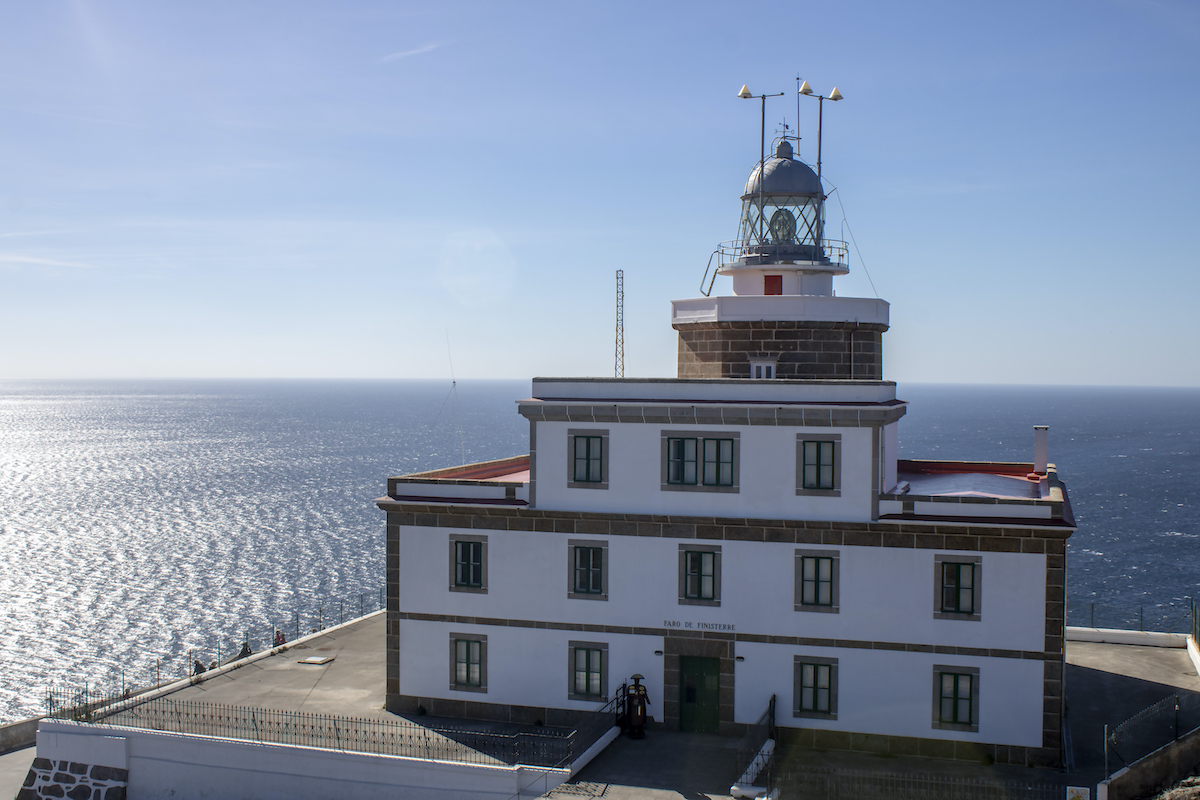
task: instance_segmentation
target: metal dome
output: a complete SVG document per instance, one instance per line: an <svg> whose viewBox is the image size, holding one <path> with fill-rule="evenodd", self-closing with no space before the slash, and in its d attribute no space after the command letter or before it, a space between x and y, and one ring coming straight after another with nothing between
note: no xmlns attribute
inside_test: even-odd
<svg viewBox="0 0 1200 800"><path fill-rule="evenodd" d="M812 169L802 162L792 159L793 150L790 144L785 140L777 145L775 155L765 161L764 169L765 179L762 189L764 195L797 195L822 196L820 182ZM756 165L748 178L742 197L743 200L759 194L759 166Z"/></svg>

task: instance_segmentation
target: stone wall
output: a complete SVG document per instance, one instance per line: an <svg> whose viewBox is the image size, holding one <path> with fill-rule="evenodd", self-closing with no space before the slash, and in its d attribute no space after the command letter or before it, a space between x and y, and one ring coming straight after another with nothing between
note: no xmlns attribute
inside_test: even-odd
<svg viewBox="0 0 1200 800"><path fill-rule="evenodd" d="M16 800L40 800L44 798L67 798L71 800L125 800L128 775L127 769L65 761L56 761L39 757L34 760Z"/></svg>
<svg viewBox="0 0 1200 800"><path fill-rule="evenodd" d="M876 323L780 321L729 322L678 323L672 326L679 332L678 357L678 378L751 378L750 359L771 359L777 361L777 377L785 379L849 379L882 380L882 335L888 326Z"/></svg>

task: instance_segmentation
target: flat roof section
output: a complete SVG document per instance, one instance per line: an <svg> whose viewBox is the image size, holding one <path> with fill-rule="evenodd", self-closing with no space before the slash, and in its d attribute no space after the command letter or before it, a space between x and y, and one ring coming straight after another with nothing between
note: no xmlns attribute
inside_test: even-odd
<svg viewBox="0 0 1200 800"><path fill-rule="evenodd" d="M424 479L440 482L463 481L471 483L483 483L494 482L527 483L530 478L530 457L526 454L503 459L455 466L446 468L398 476L408 482L420 482Z"/></svg>

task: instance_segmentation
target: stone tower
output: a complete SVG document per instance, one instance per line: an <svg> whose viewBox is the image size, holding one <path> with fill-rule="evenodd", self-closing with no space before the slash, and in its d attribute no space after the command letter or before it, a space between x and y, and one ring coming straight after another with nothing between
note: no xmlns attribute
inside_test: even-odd
<svg viewBox="0 0 1200 800"><path fill-rule="evenodd" d="M732 277L733 296L711 296L673 302L672 326L678 331L678 378L882 379L882 333L888 329L889 305L880 299L836 297L832 277L848 273L846 242L827 240L824 235L824 194L818 177L808 165L794 158L789 141L779 141L772 156L752 170L742 196L742 211L738 239L720 246L717 274Z"/></svg>

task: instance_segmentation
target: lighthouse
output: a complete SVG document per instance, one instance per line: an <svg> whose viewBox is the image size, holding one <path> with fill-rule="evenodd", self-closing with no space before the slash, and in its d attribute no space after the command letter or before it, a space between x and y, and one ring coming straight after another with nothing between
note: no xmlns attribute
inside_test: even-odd
<svg viewBox="0 0 1200 800"><path fill-rule="evenodd" d="M714 252L715 275L732 278L732 294L673 301L672 326L678 333L678 378L704 378L882 380L882 335L889 327L889 303L877 298L837 297L832 279L850 272L846 242L825 238L825 194L819 178L810 166L796 158L790 141L781 138L774 146L773 155L753 167L741 195L741 215L736 239L721 243Z"/></svg>

